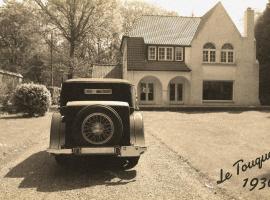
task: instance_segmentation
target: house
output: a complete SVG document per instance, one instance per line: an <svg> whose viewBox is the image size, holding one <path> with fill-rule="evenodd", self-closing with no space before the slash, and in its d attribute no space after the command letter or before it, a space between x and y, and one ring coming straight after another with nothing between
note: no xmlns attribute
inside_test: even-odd
<svg viewBox="0 0 270 200"><path fill-rule="evenodd" d="M140 18L129 33L122 38L121 49L123 57L123 78L128 80L134 84L137 91L139 104L142 106L166 106L197 105L201 106L206 105L226 105L230 106L235 105L259 105L259 66L255 56L256 54L254 31L254 11L248 7L245 13L245 34L241 35L222 4L218 3L202 17L157 16L144 16Z"/></svg>

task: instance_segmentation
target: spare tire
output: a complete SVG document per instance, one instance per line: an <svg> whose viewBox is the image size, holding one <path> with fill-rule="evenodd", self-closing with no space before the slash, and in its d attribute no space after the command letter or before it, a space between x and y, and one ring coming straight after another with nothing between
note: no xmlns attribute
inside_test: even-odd
<svg viewBox="0 0 270 200"><path fill-rule="evenodd" d="M84 141L75 143L82 144L86 143L93 145L114 145L119 144L123 134L123 126L122 121L120 117L116 111L112 108L108 106L100 105L93 105L86 107L79 111L74 122L73 127L73 134L76 138L76 140L80 139ZM80 137L77 137L79 132Z"/></svg>

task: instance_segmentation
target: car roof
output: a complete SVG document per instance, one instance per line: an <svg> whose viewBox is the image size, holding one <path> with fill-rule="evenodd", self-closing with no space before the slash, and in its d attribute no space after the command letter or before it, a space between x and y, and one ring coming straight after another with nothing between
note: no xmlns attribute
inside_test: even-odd
<svg viewBox="0 0 270 200"><path fill-rule="evenodd" d="M64 82L67 83L118 83L132 85L129 81L122 79L105 78L76 78L74 79L69 79Z"/></svg>

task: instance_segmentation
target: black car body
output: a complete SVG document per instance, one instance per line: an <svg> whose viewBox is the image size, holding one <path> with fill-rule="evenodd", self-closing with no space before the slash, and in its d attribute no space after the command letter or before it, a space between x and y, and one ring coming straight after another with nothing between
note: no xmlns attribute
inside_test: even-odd
<svg viewBox="0 0 270 200"><path fill-rule="evenodd" d="M67 155L111 155L117 158L121 158L129 163L128 166L130 168L136 165L140 157L146 150L144 139L143 119L141 113L137 110L136 97L134 86L127 81L119 79L70 79L63 83L61 88L59 112L54 113L52 118L50 138L50 145L48 152L54 154L58 163Z"/></svg>

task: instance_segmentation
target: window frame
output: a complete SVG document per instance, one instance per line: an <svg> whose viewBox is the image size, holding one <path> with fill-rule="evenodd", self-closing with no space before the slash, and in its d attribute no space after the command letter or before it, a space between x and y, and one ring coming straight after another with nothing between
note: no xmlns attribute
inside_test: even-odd
<svg viewBox="0 0 270 200"><path fill-rule="evenodd" d="M221 49L221 53L220 62L224 64L234 64L235 62L235 53L233 45L230 43L227 43L223 44L223 45ZM229 53L232 53L232 58L233 58L231 62L229 62ZM222 59L222 53L225 53L225 61L223 60Z"/></svg>
<svg viewBox="0 0 270 200"><path fill-rule="evenodd" d="M154 82L148 81L144 81L139 83L140 84L139 93L140 97L139 95L140 98L139 99L140 104L154 104L155 102L155 86ZM149 85L152 85L153 87L153 93L152 91L153 99L151 100L149 100ZM146 91L147 92L143 92L142 90L142 87L141 87L144 83ZM143 101L141 97L142 93L146 94L145 95L145 99Z"/></svg>
<svg viewBox="0 0 270 200"><path fill-rule="evenodd" d="M155 46L148 46L148 60L154 61L152 60L157 60L157 47ZM155 59L151 59L151 53L150 55L151 49L151 48L155 49L154 58Z"/></svg>
<svg viewBox="0 0 270 200"><path fill-rule="evenodd" d="M174 61L174 47L163 46L159 46L158 49L158 61ZM171 49L172 50L172 54L170 55L172 55L172 59L168 59L167 56L168 58L167 53L167 49ZM164 49L164 59L160 59L160 49Z"/></svg>
<svg viewBox="0 0 270 200"><path fill-rule="evenodd" d="M169 83L168 94L168 99L171 105L172 104L183 104L184 102L184 84L180 82L171 82ZM171 100L171 85L174 85L174 100ZM179 91L178 91L180 84L181 86L181 99L178 99L179 93Z"/></svg>
<svg viewBox="0 0 270 200"><path fill-rule="evenodd" d="M184 61L184 48L182 47L175 47L174 57L175 59L173 60L178 61ZM177 59L177 54L176 56L177 50L178 49L182 50L180 51L181 53L181 59Z"/></svg>
<svg viewBox="0 0 270 200"><path fill-rule="evenodd" d="M158 60L161 61L165 61L166 59L166 47L158 47ZM164 49L164 59L160 59L160 49Z"/></svg>
<svg viewBox="0 0 270 200"><path fill-rule="evenodd" d="M234 91L235 81L233 80L203 80L202 93L202 101L206 103L209 102L224 102L233 103L234 101ZM222 83L220 82L226 83L230 83L232 84L231 99L204 99L204 83L206 82L217 82Z"/></svg>
<svg viewBox="0 0 270 200"><path fill-rule="evenodd" d="M166 47L166 61L174 61L174 48L172 47ZM168 54L167 53L168 49L171 49L171 59L168 59Z"/></svg>
<svg viewBox="0 0 270 200"><path fill-rule="evenodd" d="M216 63L217 61L217 55L216 51L217 52L215 44L211 43L212 42L208 42L204 44L203 47L202 59L203 63ZM212 48L207 47L205 46L209 45L207 46L211 45L214 47ZM205 58L205 54L207 54L207 61L203 58ZM211 61L212 56L214 56L214 60L212 61Z"/></svg>
<svg viewBox="0 0 270 200"><path fill-rule="evenodd" d="M221 63L226 63L227 61L227 52L222 50L221 49L220 60ZM225 60L224 61L224 59L225 59Z"/></svg>
<svg viewBox="0 0 270 200"><path fill-rule="evenodd" d="M234 64L235 62L235 54L233 50L229 51L227 51L227 63L230 64ZM232 53L232 60L230 63L229 58L229 53Z"/></svg>

